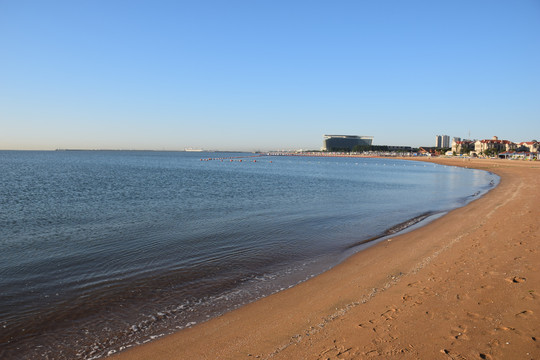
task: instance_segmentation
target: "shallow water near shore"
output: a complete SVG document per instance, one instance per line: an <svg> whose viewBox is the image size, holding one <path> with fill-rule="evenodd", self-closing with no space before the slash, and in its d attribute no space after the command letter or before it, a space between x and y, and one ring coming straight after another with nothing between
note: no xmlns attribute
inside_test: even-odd
<svg viewBox="0 0 540 360"><path fill-rule="evenodd" d="M285 157L232 153L62 151L58 152L0 152L0 286L0 357L7 359L49 358L53 359L98 358L186 327L303 281L333 266L367 240L376 238L392 230L402 230L424 216L441 213L466 204L492 188L499 181L495 175L483 171L388 159Z"/></svg>

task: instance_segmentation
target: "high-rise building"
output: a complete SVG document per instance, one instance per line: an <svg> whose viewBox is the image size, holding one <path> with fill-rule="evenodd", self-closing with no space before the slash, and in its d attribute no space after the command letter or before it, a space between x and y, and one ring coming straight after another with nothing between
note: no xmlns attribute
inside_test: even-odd
<svg viewBox="0 0 540 360"><path fill-rule="evenodd" d="M450 136L446 135L443 135L443 147L446 148L450 147Z"/></svg>
<svg viewBox="0 0 540 360"><path fill-rule="evenodd" d="M436 147L439 148L446 148L450 147L450 137L447 135L436 135Z"/></svg>

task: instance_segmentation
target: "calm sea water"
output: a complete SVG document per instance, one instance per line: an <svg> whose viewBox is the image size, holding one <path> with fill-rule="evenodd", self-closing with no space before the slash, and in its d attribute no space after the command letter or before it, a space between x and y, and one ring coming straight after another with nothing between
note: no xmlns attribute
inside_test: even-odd
<svg viewBox="0 0 540 360"><path fill-rule="evenodd" d="M426 214L440 213L463 205L487 191L499 180L488 172L409 161L352 158L254 157L250 154L152 152L61 151L57 152L0 152L0 359L88 359L97 358L197 323L304 280L338 263L363 241L383 234L390 228ZM209 161L200 161L208 158L223 158Z"/></svg>

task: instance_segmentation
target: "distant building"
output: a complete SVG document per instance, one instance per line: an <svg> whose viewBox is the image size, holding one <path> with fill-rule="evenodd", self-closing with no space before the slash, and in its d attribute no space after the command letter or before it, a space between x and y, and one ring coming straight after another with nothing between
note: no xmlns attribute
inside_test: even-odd
<svg viewBox="0 0 540 360"><path fill-rule="evenodd" d="M423 155L432 156L436 156L443 155L441 148L442 147L429 147L425 146L423 147L419 147L419 153Z"/></svg>
<svg viewBox="0 0 540 360"><path fill-rule="evenodd" d="M518 144L518 148L528 148L528 151L531 152L538 152L540 149L540 143L536 141L531 141L529 142L522 142Z"/></svg>
<svg viewBox="0 0 540 360"><path fill-rule="evenodd" d="M443 145L442 147L446 148L450 147L450 136L446 135L443 135Z"/></svg>
<svg viewBox="0 0 540 360"><path fill-rule="evenodd" d="M450 137L447 135L436 135L436 146L434 147L441 148L446 148L450 147Z"/></svg>
<svg viewBox="0 0 540 360"><path fill-rule="evenodd" d="M328 151L352 151L355 146L371 146L373 141L373 136L367 136L345 135L323 135L323 150Z"/></svg>
<svg viewBox="0 0 540 360"><path fill-rule="evenodd" d="M516 149L517 148L516 144L508 140L499 140L497 136L494 136L492 139L478 140L475 143L475 152L478 154L484 153L487 149L488 150L494 149L493 150L498 153Z"/></svg>
<svg viewBox="0 0 540 360"><path fill-rule="evenodd" d="M467 154L475 150L475 141L471 140L463 139L465 140L454 140L456 139L455 137L452 143L452 153L453 151L456 155L463 154Z"/></svg>
<svg viewBox="0 0 540 360"><path fill-rule="evenodd" d="M410 146L397 146L387 145L388 151L412 151L412 147Z"/></svg>

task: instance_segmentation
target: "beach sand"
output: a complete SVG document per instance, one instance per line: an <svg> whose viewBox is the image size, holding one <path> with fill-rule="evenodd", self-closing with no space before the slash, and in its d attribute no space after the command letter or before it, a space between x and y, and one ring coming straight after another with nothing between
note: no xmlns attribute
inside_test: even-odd
<svg viewBox="0 0 540 360"><path fill-rule="evenodd" d="M425 159L431 162L489 170L501 176L501 183L485 196L418 229L389 239L352 256L336 267L295 287L265 298L207 322L117 354L114 359L380 359L540 359L540 162L499 160Z"/></svg>

